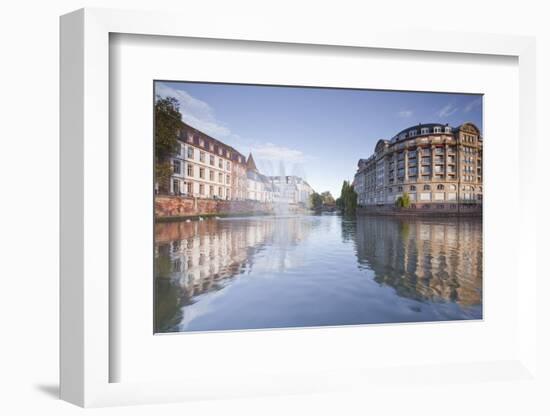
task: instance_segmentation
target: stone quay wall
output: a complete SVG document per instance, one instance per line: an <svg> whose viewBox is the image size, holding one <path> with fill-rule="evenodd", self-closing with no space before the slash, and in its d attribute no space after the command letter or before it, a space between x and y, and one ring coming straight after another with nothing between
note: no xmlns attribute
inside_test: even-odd
<svg viewBox="0 0 550 416"><path fill-rule="evenodd" d="M177 219L198 216L221 215L258 214L269 214L273 212L273 208L272 204L255 201L233 201L177 196L155 196L155 217L162 219Z"/></svg>
<svg viewBox="0 0 550 416"><path fill-rule="evenodd" d="M421 205L421 204L414 208L397 208L392 205L385 205L362 207L357 207L357 214L364 215L379 215L402 216L418 216L441 217L466 216L477 217L482 216L482 204L452 204L439 204Z"/></svg>

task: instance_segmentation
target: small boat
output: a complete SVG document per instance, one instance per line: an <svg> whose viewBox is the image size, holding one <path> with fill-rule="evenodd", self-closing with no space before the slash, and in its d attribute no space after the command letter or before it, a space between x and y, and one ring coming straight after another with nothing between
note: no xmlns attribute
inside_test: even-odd
<svg viewBox="0 0 550 416"><path fill-rule="evenodd" d="M199 221L203 221L204 219L201 217L199 217Z"/></svg>

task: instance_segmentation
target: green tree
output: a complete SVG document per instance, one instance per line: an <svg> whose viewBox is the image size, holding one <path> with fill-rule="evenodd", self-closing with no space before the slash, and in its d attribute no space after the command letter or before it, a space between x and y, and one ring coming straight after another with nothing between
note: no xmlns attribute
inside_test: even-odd
<svg viewBox="0 0 550 416"><path fill-rule="evenodd" d="M411 204L410 198L409 194L405 192L402 196L398 197L395 202L395 206L398 208L409 208Z"/></svg>
<svg viewBox="0 0 550 416"><path fill-rule="evenodd" d="M326 191L324 192L323 192L319 195L322 197L323 205L334 205L335 203L335 201L333 197L330 192L331 191Z"/></svg>
<svg viewBox="0 0 550 416"><path fill-rule="evenodd" d="M179 146L177 138L181 127L181 114L179 110L179 103L176 98L172 97L161 98L157 95L155 105L155 170L156 178L161 194L169 191L169 179L172 172L172 168L170 164L170 158L178 152Z"/></svg>
<svg viewBox="0 0 550 416"><path fill-rule="evenodd" d="M340 198L336 202L339 208L343 210L344 213L349 215L355 213L357 205L357 195L354 189L352 184L348 181L344 181L342 186Z"/></svg>
<svg viewBox="0 0 550 416"><path fill-rule="evenodd" d="M313 192L309 197L310 207L316 210L321 209L323 204L323 199L321 195L315 192Z"/></svg>

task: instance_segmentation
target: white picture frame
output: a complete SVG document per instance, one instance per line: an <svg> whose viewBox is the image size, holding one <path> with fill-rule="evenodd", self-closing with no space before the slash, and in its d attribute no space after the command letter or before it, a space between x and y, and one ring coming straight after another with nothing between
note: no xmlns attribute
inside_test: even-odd
<svg viewBox="0 0 550 416"><path fill-rule="evenodd" d="M347 387L343 379L351 380L358 386L387 383L396 377L423 382L445 373L466 381L481 382L471 374L482 372L487 376L516 380L536 379L537 370L536 305L536 219L529 207L534 205L534 184L529 178L530 155L536 146L535 69L535 43L534 38L502 35L392 31L349 30L331 34L313 29L306 32L299 27L285 27L284 31L275 24L235 28L230 22L218 21L216 25L205 25L198 19L186 19L186 25L180 24L184 17L176 14L98 9L83 9L61 17L61 314L60 358L61 398L84 407L191 400L198 398L251 396L259 394L271 394L334 391ZM518 269L523 271L517 297L520 328L518 354L508 360L474 362L460 365L450 362L404 370L386 368L372 369L367 372L336 369L331 377L320 379L317 374L299 375L281 372L278 376L235 383L228 375L221 374L218 381L196 379L179 382L110 383L109 367L117 358L109 348L111 302L109 236L110 219L109 190L111 161L109 157L109 37L112 33L270 42L294 44L436 52L440 53L500 55L517 57L519 67L519 141L529 143L529 149L518 146L520 170L520 216L514 220L519 222Z"/></svg>

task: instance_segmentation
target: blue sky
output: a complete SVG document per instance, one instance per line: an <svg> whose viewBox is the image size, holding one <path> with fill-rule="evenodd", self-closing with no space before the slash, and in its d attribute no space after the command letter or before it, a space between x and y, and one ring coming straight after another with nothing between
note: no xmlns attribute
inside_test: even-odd
<svg viewBox="0 0 550 416"><path fill-rule="evenodd" d="M281 165L286 174L295 174L305 178L317 192L330 191L335 197L339 196L342 180L353 180L358 159L370 156L378 139L389 139L402 129L421 123L448 123L453 127L467 121L473 122L482 130L482 95L311 88L175 82L155 82L155 93L161 96L172 96L179 100L183 121L219 140L231 145L246 156L251 152L259 169L267 175L281 175Z"/></svg>

